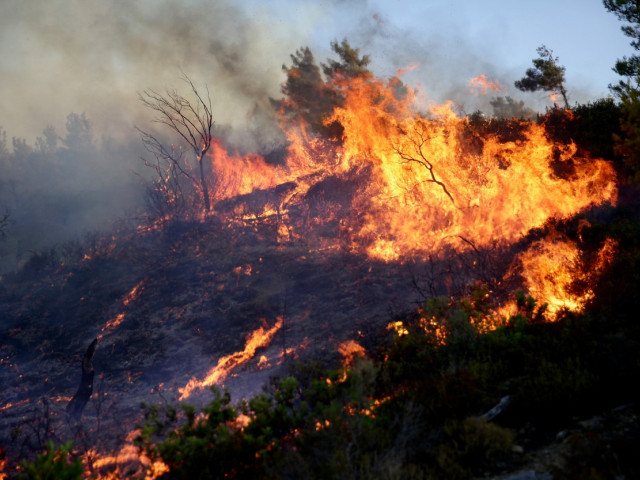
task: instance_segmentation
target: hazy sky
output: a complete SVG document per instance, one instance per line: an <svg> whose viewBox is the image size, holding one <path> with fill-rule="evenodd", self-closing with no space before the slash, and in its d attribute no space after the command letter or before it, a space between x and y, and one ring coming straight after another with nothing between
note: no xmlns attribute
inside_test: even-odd
<svg viewBox="0 0 640 480"><path fill-rule="evenodd" d="M511 95L544 109L545 95L518 93L512 85L530 65L539 45L546 44L566 67L567 87L571 102L584 102L608 95L608 84L618 79L611 69L616 59L633 51L620 29L621 23L596 0L427 0L423 1L353 0L242 0L110 0L0 0L0 124L10 135L23 136L30 142L50 123L62 131L67 113L84 111L101 134L120 136L149 120L141 114L137 94L147 88L183 87L179 80L181 68L198 83L209 85L217 119L223 123L242 124L278 93L283 78L281 66L299 46L309 45L320 62L330 55L329 41L345 38L371 56L374 72L385 77L410 64L418 65L405 79L439 103L450 97L469 111L479 99L470 97L466 83L472 77L483 73L506 86L501 95Z"/></svg>

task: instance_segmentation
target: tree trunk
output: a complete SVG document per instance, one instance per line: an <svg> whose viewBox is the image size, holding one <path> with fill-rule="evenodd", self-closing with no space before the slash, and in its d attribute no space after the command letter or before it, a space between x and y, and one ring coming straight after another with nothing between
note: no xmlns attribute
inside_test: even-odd
<svg viewBox="0 0 640 480"><path fill-rule="evenodd" d="M82 368L80 384L76 393L67 406L66 411L72 421L78 421L81 417L83 411L92 393L93 389L94 370L92 362L97 343L97 339L94 339L87 349L82 361Z"/></svg>
<svg viewBox="0 0 640 480"><path fill-rule="evenodd" d="M560 85L560 92L563 98L565 104L565 108L568 110L570 109L569 102L568 104L567 92L563 85Z"/></svg>
<svg viewBox="0 0 640 480"><path fill-rule="evenodd" d="M199 160L200 179L202 191L204 207L206 213L209 213L211 209L210 202L208 185L204 173L204 169L203 164L204 156L201 156Z"/></svg>

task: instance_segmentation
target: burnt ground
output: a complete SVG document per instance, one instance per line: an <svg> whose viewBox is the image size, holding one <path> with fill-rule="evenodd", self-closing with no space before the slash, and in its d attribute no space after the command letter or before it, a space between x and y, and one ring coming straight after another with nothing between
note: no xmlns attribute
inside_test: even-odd
<svg viewBox="0 0 640 480"><path fill-rule="evenodd" d="M73 436L76 444L109 450L116 447L141 417L140 402L177 402L179 390L194 376L199 379L224 356L243 350L247 335L262 326L271 328L281 316L285 323L268 346L258 350L252 360L234 370L223 383L237 400L257 394L270 375L283 374L291 361L315 359L330 364L339 362L338 344L353 338L373 354L392 318L415 309L423 295L450 293L471 279L489 275L486 263L479 262L479 252L471 252L471 257L445 255L439 260L387 263L375 261L317 232L302 238L281 240L275 218L225 225L214 217L206 222L177 222L146 229L125 229L111 238L94 238L83 244L70 244L35 255L19 272L4 277L0 285L1 348L0 355L0 442L13 458L41 449L47 439L61 441ZM93 361L95 371L94 394L88 403L80 425L70 426L63 411L79 384L82 356L93 339L100 338ZM206 390L187 399L191 403L204 403L209 396ZM497 279L501 277L507 264L498 269L491 261ZM476 272L467 269L476 264Z"/></svg>
<svg viewBox="0 0 640 480"><path fill-rule="evenodd" d="M386 327L393 318L414 310L426 296L459 294L474 280L488 284L499 302L501 288L509 292L504 278L514 254L545 233L535 231L516 245L482 251L471 247L464 253L441 251L438 256L387 263L371 259L358 251L340 235L340 220L320 223L313 214L306 235L293 236L283 231L280 215L246 217L224 222L213 216L205 222L173 222L145 228L124 227L112 237L95 237L34 255L20 270L0 280L0 446L6 450L10 461L41 451L47 440L64 441L71 438L80 451L116 452L142 417L141 403L177 403L180 391L193 376L200 380L222 357L243 350L248 335L260 327L270 328L282 317L285 323L268 345L257 350L251 360L235 368L220 384L229 389L235 401L257 394L272 375L285 375L294 362L311 360L334 366L342 359L336 348L342 341L355 340L373 355L388 335ZM94 337L99 339L93 362L95 371L94 392L79 423L70 422L64 410L79 385L82 357ZM189 396L187 403L204 404L212 397L206 389Z"/></svg>
<svg viewBox="0 0 640 480"><path fill-rule="evenodd" d="M113 238L98 238L85 245L70 245L36 255L18 272L4 277L0 285L1 348L0 353L0 443L13 458L41 449L47 439L60 441L73 436L76 444L112 449L116 446L141 417L140 402L177 402L179 390L194 376L199 379L224 356L243 350L247 335L261 326L272 327L280 315L285 321L269 346L258 350L251 361L234 370L224 382L236 400L257 393L270 375L284 372L289 361L315 358L327 363L339 361L338 343L353 338L371 350L393 316L414 309L421 296L416 286L420 265L377 262L321 241L277 242L276 230L267 223L230 227L212 219L206 223L178 223L146 231L121 232ZM94 393L87 405L80 428L69 425L63 410L79 384L81 359L90 342L100 336L93 362L95 370ZM206 390L188 399L191 403L204 403L208 397ZM119 325L105 328L109 322L121 317ZM257 365L261 356L266 356L266 367Z"/></svg>

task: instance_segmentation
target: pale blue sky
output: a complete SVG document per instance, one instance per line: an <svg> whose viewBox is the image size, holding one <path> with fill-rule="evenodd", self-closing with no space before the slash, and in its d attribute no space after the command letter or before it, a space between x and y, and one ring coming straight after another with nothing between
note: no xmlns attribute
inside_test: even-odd
<svg viewBox="0 0 640 480"><path fill-rule="evenodd" d="M543 44L550 48L566 68L567 86L573 101L583 102L609 94L608 84L617 82L618 78L612 69L617 58L634 53L627 38L620 30L622 23L612 14L606 11L601 0L405 0L391 1L377 0L363 1L346 1L308 2L317 5L325 5L316 13L313 38L317 49L332 39L346 37L372 56L374 68L385 74L404 64L418 62L419 66L410 77L438 96L452 84L458 85L468 77L484 73L508 86L510 94L514 94L513 81L521 77L535 56L537 47ZM295 21L296 11L303 1L279 1L280 8L273 8L273 14Z"/></svg>
<svg viewBox="0 0 640 480"><path fill-rule="evenodd" d="M605 10L600 0L394 0L135 0L31 0L25 2L1 0L0 11L0 124L9 134L33 139L47 124L62 125L69 112L85 112L100 132L110 135L127 135L135 124L146 121L136 95L144 89L180 86L180 69L210 87L218 122L241 125L258 105L266 105L269 96L278 96L283 77L281 66L298 47L309 45L320 62L330 56L330 41L345 38L371 56L373 72L381 76L393 75L397 69L417 62L418 67L404 78L438 103L451 98L466 112L485 107L489 99L470 96L467 81L482 73L506 86L501 94L515 97L542 111L549 103L546 95L518 92L512 85L531 64L538 46L545 43L566 67L566 85L571 102L585 102L609 95L608 84L618 80L612 69L617 58L633 53L616 17Z"/></svg>

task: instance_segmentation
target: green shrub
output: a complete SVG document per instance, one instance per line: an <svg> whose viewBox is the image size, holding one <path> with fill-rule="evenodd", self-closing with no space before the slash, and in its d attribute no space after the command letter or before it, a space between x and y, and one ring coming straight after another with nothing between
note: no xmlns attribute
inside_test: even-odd
<svg viewBox="0 0 640 480"><path fill-rule="evenodd" d="M48 442L44 452L31 462L26 460L20 461L20 466L22 470L17 477L20 480L68 480L81 479L83 474L84 469L81 458L70 459L69 456L72 446L72 442L68 442L58 447L55 446L53 442Z"/></svg>
<svg viewBox="0 0 640 480"><path fill-rule="evenodd" d="M474 417L470 417L460 421L449 422L444 428L442 442L434 449L433 456L438 474L434 478L463 479L482 474L488 471L495 470L500 461L507 458L512 448L514 436L510 430Z"/></svg>

